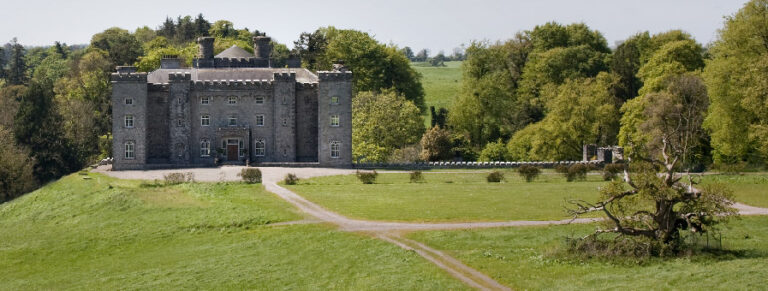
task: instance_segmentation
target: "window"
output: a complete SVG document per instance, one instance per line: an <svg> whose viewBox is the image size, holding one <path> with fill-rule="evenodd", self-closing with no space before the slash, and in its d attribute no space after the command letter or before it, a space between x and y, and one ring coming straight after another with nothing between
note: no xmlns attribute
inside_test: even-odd
<svg viewBox="0 0 768 291"><path fill-rule="evenodd" d="M245 151L244 144L243 140L239 140L238 142L239 154L240 157L244 157L245 155Z"/></svg>
<svg viewBox="0 0 768 291"><path fill-rule="evenodd" d="M339 97L337 96L332 96L331 99L331 105L338 105L339 103Z"/></svg>
<svg viewBox="0 0 768 291"><path fill-rule="evenodd" d="M228 126L236 126L237 124L237 117L233 115L230 115L228 119Z"/></svg>
<svg viewBox="0 0 768 291"><path fill-rule="evenodd" d="M202 105L206 105L210 104L210 97L208 96L205 96L201 97L201 103Z"/></svg>
<svg viewBox="0 0 768 291"><path fill-rule="evenodd" d="M228 99L228 104L233 105L237 104L237 97L235 96L229 96Z"/></svg>
<svg viewBox="0 0 768 291"><path fill-rule="evenodd" d="M129 141L125 143L125 159L135 159L135 151L134 153L135 144L133 141Z"/></svg>
<svg viewBox="0 0 768 291"><path fill-rule="evenodd" d="M133 99L131 98L126 98L125 100L125 104L128 105L133 105Z"/></svg>
<svg viewBox="0 0 768 291"><path fill-rule="evenodd" d="M256 96L255 99L255 103L258 104L263 104L264 102L264 96Z"/></svg>
<svg viewBox="0 0 768 291"><path fill-rule="evenodd" d="M185 145L182 143L177 143L176 146L176 152L178 157L183 157L185 153Z"/></svg>
<svg viewBox="0 0 768 291"><path fill-rule="evenodd" d="M264 139L257 139L254 144L254 155L257 156L265 156L265 143Z"/></svg>
<svg viewBox="0 0 768 291"><path fill-rule="evenodd" d="M132 115L125 115L124 124L126 128L133 128L134 126L134 119Z"/></svg>
<svg viewBox="0 0 768 291"><path fill-rule="evenodd" d="M201 126L210 126L210 115L205 114L201 116Z"/></svg>
<svg viewBox="0 0 768 291"><path fill-rule="evenodd" d="M210 156L211 148L211 144L209 140L207 139L202 139L200 145L200 156L203 157L208 157Z"/></svg>
<svg viewBox="0 0 768 291"><path fill-rule="evenodd" d="M264 126L264 115L256 115L256 126Z"/></svg>
<svg viewBox="0 0 768 291"><path fill-rule="evenodd" d="M283 126L287 126L287 119L285 118L282 119L282 124Z"/></svg>
<svg viewBox="0 0 768 291"><path fill-rule="evenodd" d="M184 125L184 123L182 119L177 119L177 126L179 127L183 127Z"/></svg>
<svg viewBox="0 0 768 291"><path fill-rule="evenodd" d="M330 152L331 158L339 158L340 156L340 142L338 141L332 141L330 144Z"/></svg>
<svg viewBox="0 0 768 291"><path fill-rule="evenodd" d="M335 115L331 115L330 120L330 126L334 127L338 127L339 125L340 118L339 115L333 114Z"/></svg>

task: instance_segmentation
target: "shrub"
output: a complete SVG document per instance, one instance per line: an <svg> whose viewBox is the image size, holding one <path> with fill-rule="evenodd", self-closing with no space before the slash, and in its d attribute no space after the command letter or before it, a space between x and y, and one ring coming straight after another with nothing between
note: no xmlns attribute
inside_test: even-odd
<svg viewBox="0 0 768 291"><path fill-rule="evenodd" d="M420 183L424 182L424 180L423 173L420 171L413 171L411 172L410 173L410 182L413 183Z"/></svg>
<svg viewBox="0 0 768 291"><path fill-rule="evenodd" d="M356 174L357 178L364 184L374 184L378 174L375 170L371 172L365 172L357 171Z"/></svg>
<svg viewBox="0 0 768 291"><path fill-rule="evenodd" d="M624 164L620 164L612 163L604 166L603 171L603 177L605 181L609 181L615 179L618 174L624 171Z"/></svg>
<svg viewBox="0 0 768 291"><path fill-rule="evenodd" d="M494 171L490 173L489 173L486 178L488 183L498 183L504 180L504 173L500 171Z"/></svg>
<svg viewBox="0 0 768 291"><path fill-rule="evenodd" d="M568 172L567 173L566 178L568 182L575 181L582 181L586 180L586 176L589 171L590 170L588 165L582 164L573 164L568 168Z"/></svg>
<svg viewBox="0 0 768 291"><path fill-rule="evenodd" d="M164 180L166 185L174 185L183 183L188 182L194 182L194 174L191 172L184 173L176 172L174 173L169 173L165 175L164 176Z"/></svg>
<svg viewBox="0 0 768 291"><path fill-rule="evenodd" d="M288 173L284 178L283 182L287 185L295 185L300 180L296 175L292 173Z"/></svg>
<svg viewBox="0 0 768 291"><path fill-rule="evenodd" d="M508 151L506 145L500 140L497 142L493 142L486 144L485 148L481 152L478 160L483 162L500 161L504 161L508 155Z"/></svg>
<svg viewBox="0 0 768 291"><path fill-rule="evenodd" d="M446 160L452 158L452 142L450 132L435 125L434 127L425 132L421 139L420 144L422 148L420 155L421 160L428 161L433 161Z"/></svg>
<svg viewBox="0 0 768 291"><path fill-rule="evenodd" d="M524 178L527 182L531 182L537 178L540 175L541 171L538 167L530 165L522 165L517 170L520 176Z"/></svg>
<svg viewBox="0 0 768 291"><path fill-rule="evenodd" d="M394 150L387 160L388 163L412 163L420 161L420 153L422 150L420 144L415 144L413 145L405 146L405 147Z"/></svg>
<svg viewBox="0 0 768 291"><path fill-rule="evenodd" d="M241 177L244 182L249 184L260 183L262 182L262 175L261 171L257 168L243 168L239 174L237 175Z"/></svg>

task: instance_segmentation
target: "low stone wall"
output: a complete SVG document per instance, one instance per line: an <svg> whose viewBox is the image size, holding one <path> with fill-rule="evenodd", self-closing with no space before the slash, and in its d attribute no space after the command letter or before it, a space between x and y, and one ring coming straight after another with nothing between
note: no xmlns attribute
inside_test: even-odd
<svg viewBox="0 0 768 291"><path fill-rule="evenodd" d="M430 169L480 169L503 168L517 168L523 165L530 165L542 168L554 168L559 165L586 164L592 164L600 167L603 163L602 161L560 161L538 162L521 162L499 161L493 162L431 162L409 163L357 163L353 164L353 168L362 169L419 169L423 170Z"/></svg>

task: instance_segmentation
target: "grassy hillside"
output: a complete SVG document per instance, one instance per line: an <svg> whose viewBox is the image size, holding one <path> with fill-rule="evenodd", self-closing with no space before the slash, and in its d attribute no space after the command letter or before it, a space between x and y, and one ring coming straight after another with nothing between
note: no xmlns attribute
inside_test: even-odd
<svg viewBox="0 0 768 291"><path fill-rule="evenodd" d="M688 257L665 259L650 259L642 263L590 259L584 260L566 259L552 254L554 249L562 248L565 237L578 237L591 233L596 225L572 225L541 227L523 227L476 230L419 232L411 234L411 238L425 243L439 250L443 250L465 263L517 290L765 290L768 276L768 216L733 219L723 233L722 241L724 249L734 251L719 255L705 254Z"/></svg>
<svg viewBox="0 0 768 291"><path fill-rule="evenodd" d="M436 109L443 107L449 109L458 95L461 85L462 79L461 64L460 60L455 62L446 62L446 67L433 67L426 63L412 63L413 68L422 75L422 82L425 92L425 102L427 109L431 106L435 106ZM427 110L427 114L425 117L427 124L430 124L429 113Z"/></svg>
<svg viewBox="0 0 768 291"><path fill-rule="evenodd" d="M408 290L431 289L465 289L463 285L415 254L385 242L356 234L339 232L326 225L298 225L270 226L274 223L302 219L290 205L264 190L260 185L195 183L172 186L143 185L138 181L117 180L98 174L83 176L75 174L63 178L39 190L0 206L0 268L3 272L0 290L57 289L298 289L403 289Z"/></svg>

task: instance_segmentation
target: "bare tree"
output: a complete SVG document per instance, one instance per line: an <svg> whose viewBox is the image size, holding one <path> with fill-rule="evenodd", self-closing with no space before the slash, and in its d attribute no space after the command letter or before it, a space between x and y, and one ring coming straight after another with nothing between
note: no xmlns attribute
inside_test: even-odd
<svg viewBox="0 0 768 291"><path fill-rule="evenodd" d="M594 212L601 212L606 218L603 226L592 235L608 233L631 237L642 237L661 243L661 247L677 250L682 246L681 231L700 233L710 230L725 218L737 214L732 205L731 193L724 187L716 185L695 186L701 182L693 176L677 172L692 149L697 146L702 134L701 125L707 106L707 94L701 79L695 76L684 75L671 80L667 91L645 95L644 121L637 128L647 134L644 156L629 157L630 165L624 169L624 181L614 181L601 189L602 199L595 203L582 200L572 200L569 213L575 217Z"/></svg>

